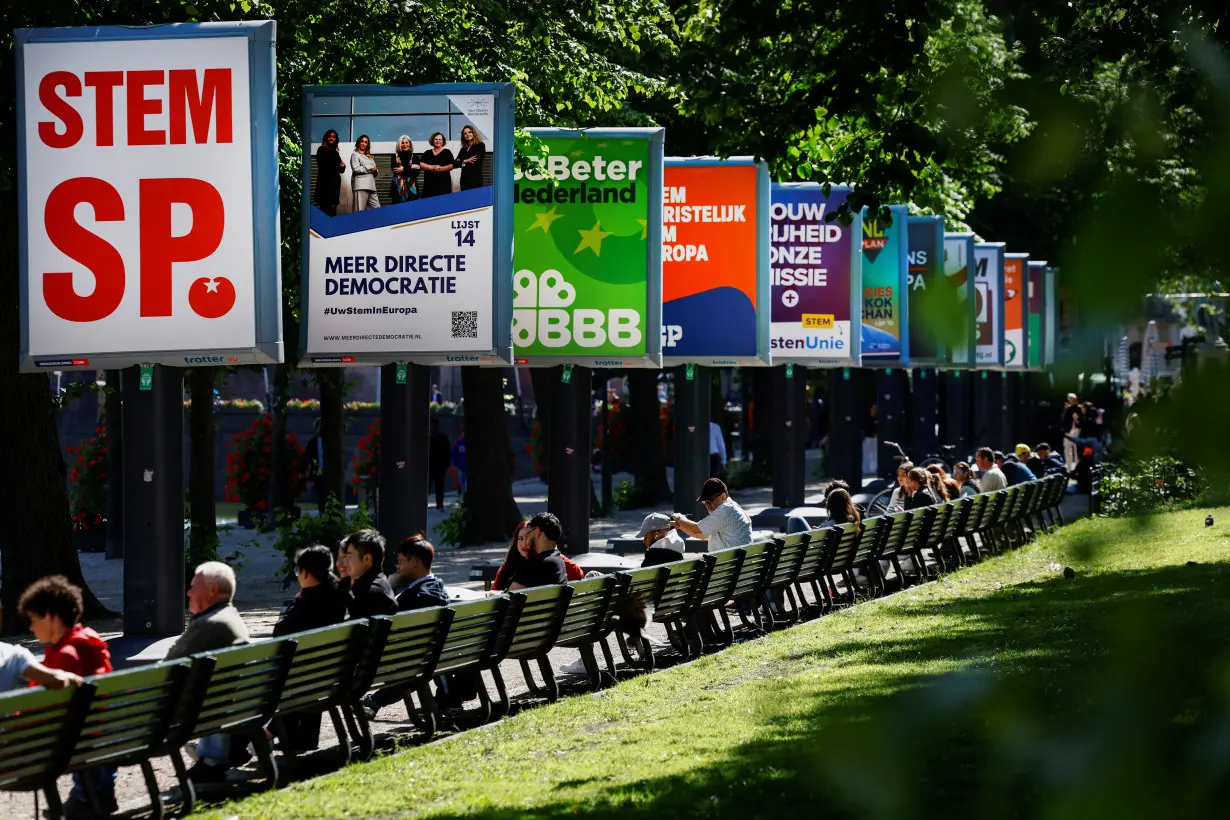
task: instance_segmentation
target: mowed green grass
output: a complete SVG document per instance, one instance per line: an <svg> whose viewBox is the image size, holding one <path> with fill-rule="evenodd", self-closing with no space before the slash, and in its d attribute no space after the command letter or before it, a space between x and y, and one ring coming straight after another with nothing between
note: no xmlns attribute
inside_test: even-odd
<svg viewBox="0 0 1230 820"><path fill-rule="evenodd" d="M1082 521L1022 549L882 600L867 603L682 666L633 679L603 693L576 696L434 745L402 751L316 779L204 812L213 818L614 817L1124 818L1224 816L1230 778L1230 508L1134 519ZM1225 521L1206 529L1208 512ZM1075 581L1064 580L1064 566L1075 569Z"/></svg>

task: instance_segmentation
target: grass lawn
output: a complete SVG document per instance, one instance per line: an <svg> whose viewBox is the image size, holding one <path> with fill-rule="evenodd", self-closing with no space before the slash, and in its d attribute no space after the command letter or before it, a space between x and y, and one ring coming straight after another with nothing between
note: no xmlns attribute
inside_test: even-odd
<svg viewBox="0 0 1230 820"><path fill-rule="evenodd" d="M201 813L215 818L569 817L581 814L604 817L1003 817L1090 818L1226 816L1230 777L1230 517L1230 508L1176 513L1145 519L1083 521L1018 552L995 558L939 581L753 641L684 666L633 679L599 694L574 697L438 744L403 751L320 778ZM1220 520L1212 529L1203 524L1209 511ZM1076 570L1072 583L1062 576L1065 565Z"/></svg>

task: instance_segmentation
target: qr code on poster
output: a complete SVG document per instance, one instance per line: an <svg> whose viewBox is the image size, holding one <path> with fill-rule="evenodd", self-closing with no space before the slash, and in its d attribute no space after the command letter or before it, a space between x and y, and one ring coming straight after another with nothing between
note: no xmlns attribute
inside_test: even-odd
<svg viewBox="0 0 1230 820"><path fill-rule="evenodd" d="M478 311L452 311L451 318L452 338L456 339L465 338L478 338Z"/></svg>

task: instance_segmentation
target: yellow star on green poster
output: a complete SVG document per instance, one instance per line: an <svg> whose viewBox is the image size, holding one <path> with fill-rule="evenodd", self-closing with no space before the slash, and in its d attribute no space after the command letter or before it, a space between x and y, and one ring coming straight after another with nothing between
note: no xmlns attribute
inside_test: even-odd
<svg viewBox="0 0 1230 820"><path fill-rule="evenodd" d="M640 225L642 229L640 239L647 239L647 220L641 219L637 219L636 222Z"/></svg>
<svg viewBox="0 0 1230 820"><path fill-rule="evenodd" d="M557 213L557 207L555 205L548 211L535 214L535 222L527 230L527 232L536 229L540 229L545 233L549 234L552 223L556 220L562 218L562 214Z"/></svg>
<svg viewBox="0 0 1230 820"><path fill-rule="evenodd" d="M587 248L593 251L596 256L600 256L601 248L601 243L604 238L611 235L610 232L601 231L600 222L595 222L593 228L586 230L577 230L582 238L580 243L574 253L574 255Z"/></svg>

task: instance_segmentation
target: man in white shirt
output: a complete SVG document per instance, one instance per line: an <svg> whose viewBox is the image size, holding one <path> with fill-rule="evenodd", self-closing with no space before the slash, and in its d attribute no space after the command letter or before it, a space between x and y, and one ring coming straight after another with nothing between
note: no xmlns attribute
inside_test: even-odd
<svg viewBox="0 0 1230 820"><path fill-rule="evenodd" d="M725 473L727 461L727 453L722 428L718 423L711 421L709 427L709 444L710 472L711 476L719 476Z"/></svg>
<svg viewBox="0 0 1230 820"><path fill-rule="evenodd" d="M748 545L752 540L750 519L740 506L729 498L727 487L721 479L709 478L704 484L698 501L703 504L709 514L699 522L693 522L680 513L672 515L672 526L685 535L707 540L709 552Z"/></svg>
<svg viewBox="0 0 1230 820"><path fill-rule="evenodd" d="M996 464L994 460L994 451L988 447L982 447L976 453L976 463L981 475L979 482L979 488L982 493L988 493L1003 489L1008 486L1006 477Z"/></svg>

